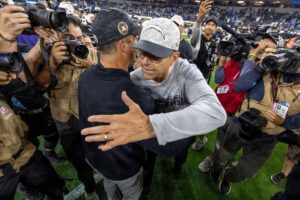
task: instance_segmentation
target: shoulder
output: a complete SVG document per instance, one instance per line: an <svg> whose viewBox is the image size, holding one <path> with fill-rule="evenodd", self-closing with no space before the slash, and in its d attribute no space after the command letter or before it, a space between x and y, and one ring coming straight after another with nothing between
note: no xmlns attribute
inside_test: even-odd
<svg viewBox="0 0 300 200"><path fill-rule="evenodd" d="M141 67L137 69L130 73L130 77L132 81L135 85L140 85L140 84L143 80L142 70Z"/></svg>
<svg viewBox="0 0 300 200"><path fill-rule="evenodd" d="M176 63L174 67L174 72L176 76L178 76L182 77L186 79L200 79L198 80L204 79L203 75L202 74L195 64L189 63L189 61L185 59L181 59L181 57Z"/></svg>
<svg viewBox="0 0 300 200"><path fill-rule="evenodd" d="M98 66L99 68L99 65L97 64L95 65L93 65L87 69L83 71L83 73L81 75L79 80L81 80L81 81L85 79L87 79L87 80L92 76L94 75L97 69Z"/></svg>

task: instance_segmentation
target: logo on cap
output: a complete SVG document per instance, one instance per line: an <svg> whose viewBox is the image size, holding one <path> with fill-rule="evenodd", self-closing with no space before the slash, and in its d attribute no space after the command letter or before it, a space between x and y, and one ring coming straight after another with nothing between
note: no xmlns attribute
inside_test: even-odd
<svg viewBox="0 0 300 200"><path fill-rule="evenodd" d="M119 33L123 35L127 35L129 30L128 27L128 25L124 22L120 22L118 25L118 29Z"/></svg>

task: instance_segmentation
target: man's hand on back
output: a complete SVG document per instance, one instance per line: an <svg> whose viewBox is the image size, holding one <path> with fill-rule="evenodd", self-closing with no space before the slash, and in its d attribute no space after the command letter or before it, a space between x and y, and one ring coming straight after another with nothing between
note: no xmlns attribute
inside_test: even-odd
<svg viewBox="0 0 300 200"><path fill-rule="evenodd" d="M154 131L151 123L148 116L144 114L139 105L134 102L127 96L126 92L122 92L122 98L123 102L128 106L129 110L126 114L104 115L89 116L88 120L90 122L97 122L106 123L109 125L104 125L83 129L81 133L82 135L86 136L85 141L88 142L101 142L106 141L105 145L100 145L99 147L102 151L106 151L111 149L117 146L148 139L155 137Z"/></svg>

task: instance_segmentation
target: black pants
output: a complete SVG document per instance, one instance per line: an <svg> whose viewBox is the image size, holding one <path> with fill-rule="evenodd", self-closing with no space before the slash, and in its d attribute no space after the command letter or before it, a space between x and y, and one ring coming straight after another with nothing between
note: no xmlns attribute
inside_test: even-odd
<svg viewBox="0 0 300 200"><path fill-rule="evenodd" d="M161 147L161 151L155 151L158 153L156 153L154 153L152 148L152 151L148 150L146 150L146 159L144 163L143 164L144 173L143 188L143 193L145 194L149 194L153 177L156 159L157 158L157 154L166 155L169 157L175 157L174 170L174 172L178 172L180 171L182 166L185 162L187 158L188 152L188 148L192 145L195 140L195 137L191 137L189 138L188 138L172 142L169 143L163 146L159 146L160 149ZM144 145L143 145L143 147L151 149Z"/></svg>
<svg viewBox="0 0 300 200"><path fill-rule="evenodd" d="M85 187L85 191L88 193L94 192L96 188L95 179L94 181L93 173L93 169L89 166L85 160L86 159L84 151L83 143L81 137L79 126L79 120L73 116L67 121L69 122L66 123L62 123L58 121L54 120L56 124L59 133L62 146L66 154L67 158L72 164L76 170L79 180L83 183Z"/></svg>
<svg viewBox="0 0 300 200"><path fill-rule="evenodd" d="M45 140L44 143L44 148L47 150L54 150L58 142L59 137L58 132L56 128L56 126L52 118L49 106L45 108L44 107L43 112L34 114L20 114L21 117L24 122L28 125L29 129L27 135L28 140L30 141L37 146L39 146L39 140L36 138L42 134Z"/></svg>
<svg viewBox="0 0 300 200"><path fill-rule="evenodd" d="M243 155L238 159L238 164L230 168L225 170L224 174L224 178L228 181L233 183L242 181L248 178L255 176L257 172L270 156L273 150L277 143L276 137L272 136L262 133L258 136L252 140L245 140L240 137L241 126L239 121L234 117L228 117L225 125L218 129L218 133L216 145L214 155L215 156L214 163L212 169L214 172L221 173L228 165L230 160L233 159L240 149L243 149Z"/></svg>
<svg viewBox="0 0 300 200"><path fill-rule="evenodd" d="M47 195L48 199L59 200L63 200L64 182L63 180L59 178L55 171L48 160L43 156L41 152L37 150L27 163L21 168L20 172L16 174L9 177L3 176L5 177L0 177L0 200L13 200L18 184L21 183L25 186L31 188L35 190L43 193Z"/></svg>
<svg viewBox="0 0 300 200"><path fill-rule="evenodd" d="M294 166L291 172L288 176L287 178L287 182L285 192L279 193L278 193L270 199L273 200L298 200L300 196L300 161L298 164Z"/></svg>

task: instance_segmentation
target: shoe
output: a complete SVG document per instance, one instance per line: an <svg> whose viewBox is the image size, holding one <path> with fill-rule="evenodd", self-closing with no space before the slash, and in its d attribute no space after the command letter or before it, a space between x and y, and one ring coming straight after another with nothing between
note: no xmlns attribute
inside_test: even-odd
<svg viewBox="0 0 300 200"><path fill-rule="evenodd" d="M192 144L192 149L196 151L200 151L202 148L208 141L207 137L204 137L203 140L201 140L197 141Z"/></svg>
<svg viewBox="0 0 300 200"><path fill-rule="evenodd" d="M214 162L213 161L208 158L210 157L206 157L198 166L198 168L201 172L205 173L208 172L213 165Z"/></svg>
<svg viewBox="0 0 300 200"><path fill-rule="evenodd" d="M99 200L99 197L97 193L95 192L91 192L93 193L86 193L85 197L86 195L85 200Z"/></svg>
<svg viewBox="0 0 300 200"><path fill-rule="evenodd" d="M44 153L44 156L52 163L57 164L61 164L66 161L66 157L62 156L63 155L59 155L54 151L47 151L47 149Z"/></svg>
<svg viewBox="0 0 300 200"><path fill-rule="evenodd" d="M215 184L219 184L220 180L220 176L221 174L220 173L213 170L210 171L210 176L212 180Z"/></svg>
<svg viewBox="0 0 300 200"><path fill-rule="evenodd" d="M274 184L278 184L284 180L285 178L286 180L286 175L285 177L284 173L280 172L279 173L273 174L270 178L272 183Z"/></svg>
<svg viewBox="0 0 300 200"><path fill-rule="evenodd" d="M229 194L231 191L231 183L224 179L220 182L219 187L219 191L223 194Z"/></svg>

